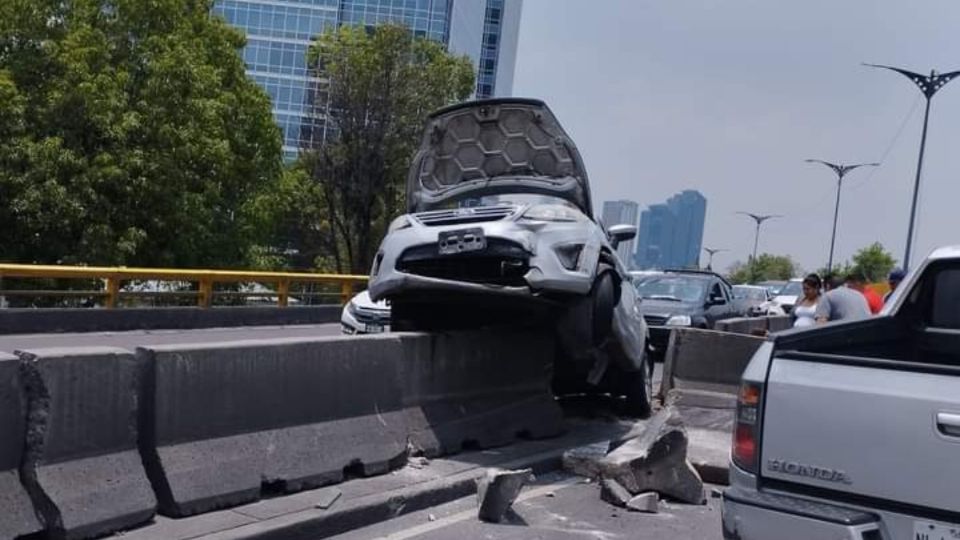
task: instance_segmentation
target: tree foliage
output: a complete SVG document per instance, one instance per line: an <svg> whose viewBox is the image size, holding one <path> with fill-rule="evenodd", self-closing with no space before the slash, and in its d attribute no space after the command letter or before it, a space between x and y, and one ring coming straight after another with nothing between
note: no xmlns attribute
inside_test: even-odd
<svg viewBox="0 0 960 540"><path fill-rule="evenodd" d="M329 81L325 91L328 99L315 99L315 113L326 117L327 136L302 151L299 167L316 182L316 189L308 188L310 195L295 211L301 215L301 225L327 233L327 240L315 242L331 250L332 262L339 272L368 273L378 243L385 233L391 220L403 210L407 169L419 142L426 116L437 108L466 99L474 89L474 69L468 58L451 55L438 43L412 35L404 26L382 25L372 29L344 26L322 34L308 52L308 65L316 66Z"/></svg>
<svg viewBox="0 0 960 540"><path fill-rule="evenodd" d="M247 77L239 50L244 44L244 36L210 13L211 0L5 0L0 5L0 186L0 260L25 262L193 266L229 266L246 264L249 250L262 228L250 206L258 194L275 187L281 172L281 143L266 94Z"/></svg>
<svg viewBox="0 0 960 540"><path fill-rule="evenodd" d="M885 250L881 243L876 242L857 251L852 258L854 270L863 274L869 282L875 282L884 281L896 264L896 260L893 255Z"/></svg>
<svg viewBox="0 0 960 540"><path fill-rule="evenodd" d="M738 262L734 263L728 272L728 279L735 284L754 283L769 280L787 280L794 277L799 268L789 256L782 256L765 253L758 256L753 264L749 263L745 264Z"/></svg>

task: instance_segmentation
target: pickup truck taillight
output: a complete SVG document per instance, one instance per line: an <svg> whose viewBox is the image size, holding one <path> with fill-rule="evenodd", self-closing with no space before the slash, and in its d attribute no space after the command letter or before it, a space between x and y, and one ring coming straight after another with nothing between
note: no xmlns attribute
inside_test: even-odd
<svg viewBox="0 0 960 540"><path fill-rule="evenodd" d="M759 450L759 411L763 388L760 384L749 382L744 382L739 391L734 432L732 457L735 464L742 469L755 474L758 470Z"/></svg>

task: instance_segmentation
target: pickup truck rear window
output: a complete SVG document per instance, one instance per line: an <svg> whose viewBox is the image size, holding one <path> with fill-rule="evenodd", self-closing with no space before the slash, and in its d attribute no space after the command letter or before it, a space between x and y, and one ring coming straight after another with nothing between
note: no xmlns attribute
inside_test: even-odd
<svg viewBox="0 0 960 540"><path fill-rule="evenodd" d="M930 326L935 328L960 329L960 268L945 268L936 275L930 321Z"/></svg>

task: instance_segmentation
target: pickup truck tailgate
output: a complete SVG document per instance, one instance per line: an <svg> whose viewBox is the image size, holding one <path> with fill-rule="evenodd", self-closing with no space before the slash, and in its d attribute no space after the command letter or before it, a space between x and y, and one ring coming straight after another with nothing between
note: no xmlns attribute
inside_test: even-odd
<svg viewBox="0 0 960 540"><path fill-rule="evenodd" d="M761 478L774 479L787 488L817 488L856 495L855 500L871 499L951 512L960 512L960 381L953 369L878 361L876 366L867 359L817 361L799 353L784 352L774 359L770 369L762 421Z"/></svg>

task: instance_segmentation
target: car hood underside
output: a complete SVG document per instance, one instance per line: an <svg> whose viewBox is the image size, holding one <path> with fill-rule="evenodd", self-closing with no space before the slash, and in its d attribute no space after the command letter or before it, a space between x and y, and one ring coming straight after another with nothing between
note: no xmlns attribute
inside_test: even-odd
<svg viewBox="0 0 960 540"><path fill-rule="evenodd" d="M512 193L525 193L551 195L567 200L592 218L589 182L578 150L548 107L542 101L510 98L469 102L440 110L429 117L420 147L409 172L407 186L408 213L414 213L445 208L463 198Z"/></svg>

